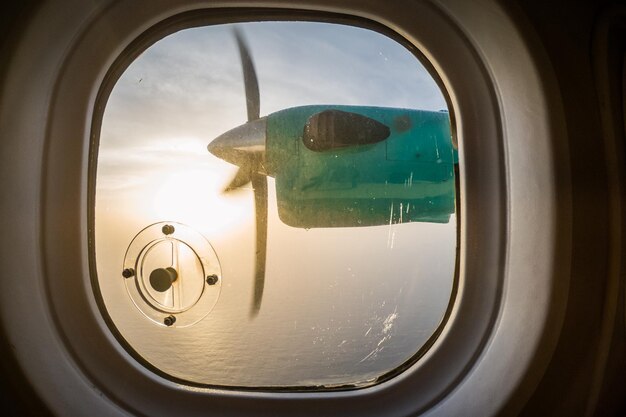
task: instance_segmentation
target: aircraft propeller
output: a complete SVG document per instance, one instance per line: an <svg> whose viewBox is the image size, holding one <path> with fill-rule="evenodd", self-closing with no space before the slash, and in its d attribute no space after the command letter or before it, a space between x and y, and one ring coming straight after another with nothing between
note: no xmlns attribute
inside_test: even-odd
<svg viewBox="0 0 626 417"><path fill-rule="evenodd" d="M234 136L225 135L209 144L209 151L218 156L228 155L225 159L238 165L239 169L234 177L224 191L229 192L251 183L254 192L256 227L256 242L254 276L254 289L250 316L255 317L259 312L263 296L265 277L267 234L267 205L268 195L266 173L263 165L265 160L264 139L261 146L238 146L240 141L246 142L246 138L255 135L249 135L250 131L255 131L259 134L264 135L264 124L260 118L260 101L258 80L250 52L241 31L235 28L233 32L238 46L243 73L247 113L247 123L237 131L242 133Z"/></svg>

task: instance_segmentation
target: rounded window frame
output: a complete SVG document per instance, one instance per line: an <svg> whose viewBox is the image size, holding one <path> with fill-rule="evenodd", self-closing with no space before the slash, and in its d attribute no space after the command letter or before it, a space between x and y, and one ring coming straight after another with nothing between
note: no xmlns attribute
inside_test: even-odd
<svg viewBox="0 0 626 417"><path fill-rule="evenodd" d="M485 44L503 42L476 32L480 18L455 2L404 2L405 16L386 11L384 4L315 0L300 4L299 9L316 9L316 13L348 13L379 22L424 50L442 78L457 116L460 158L464 168L462 183L459 293L444 331L422 359L394 379L360 390L325 393L269 393L194 389L167 381L137 365L109 332L91 290L88 247L93 243L86 226L90 204L87 197L87 169L90 158L91 126L97 92L109 65L130 40L158 21L189 10L203 8L217 15L225 11L212 3L175 1L166 5L145 3L145 10L116 2L93 13L88 6L69 14L80 24L76 35L58 47L62 53L55 71L45 119L44 148L30 157L43 161L38 195L41 203L40 245L42 270L38 273L29 270L27 284L45 300L33 315L44 320L25 329L33 333L43 325L51 325L50 335L40 336L55 339L49 360L64 358L70 365L55 370L71 379L57 400L51 393L42 396L59 411L77 384L96 395L89 401L104 409L154 415L177 413L197 416L208 409L239 416L262 408L285 414L296 412L301 415L324 413L374 415L385 413L407 414L424 411L446 398L439 411L463 410L463 396L472 380L485 376L488 359L511 348L521 361L536 369L544 365L531 359L539 346L553 346L554 340L543 333L557 325L565 303L559 302L523 306L538 295L542 302L565 290L557 278L569 271L557 271L556 265L568 265L567 232L558 230L557 198L569 199L569 188L564 173L568 166L559 106L552 90L544 94L531 88L545 87L546 80L530 70L531 93L514 104L502 91L516 90L516 81L508 79L502 67L486 65ZM499 388L511 394L532 374L527 368L509 373L509 382L498 380L497 375L506 375L506 364L497 364L484 390ZM521 330L530 340L515 346L509 326L521 318L531 321ZM523 109L532 102L548 115L538 125L524 126L523 120L533 119ZM216 5L231 7L236 16L256 17L250 3L235 1ZM537 63L525 47L516 54L522 65L536 70ZM527 197L546 197L526 215L518 210L528 206ZM271 7L281 6L297 17L297 7L286 1L273 1ZM508 40L526 45L512 23ZM547 253L531 266L523 264L544 249ZM498 5L486 3L499 17L508 18ZM35 376L38 370L21 361L27 375ZM494 411L506 401L507 394L490 406ZM454 57L441 51L441 44L456 52ZM544 246L532 247L542 236L548 238ZM528 137L536 148L515 140ZM453 16L465 13L464 27ZM119 30L113 32L117 40L107 38L115 24ZM517 301L509 295L517 289L521 295ZM10 304L18 310L19 296ZM546 214L545 218L532 218L537 212ZM35 383L38 392L44 391L41 382ZM540 182L545 176L556 181ZM513 151L521 160L512 160ZM45 346L30 348L30 353Z"/></svg>
<svg viewBox="0 0 626 417"><path fill-rule="evenodd" d="M429 347L436 346L434 350L424 352L423 359L393 373L411 381L411 387L423 393L444 390L460 378L485 344L499 306L504 255L504 233L506 221L506 210L500 205L505 201L504 170L502 150L497 142L468 143L462 139L460 153L467 157L468 147L472 146L473 157L479 161L469 166L460 158L465 177L477 176L471 193L464 192L466 188L461 183L461 217L460 237L483 236L479 251L464 260L461 254L462 273L479 277L472 285L464 284L457 303L452 302L452 311L457 310L444 327L447 338L433 340ZM121 73L131 61L150 45L167 34L183 28L206 24L285 18L326 20L359 26L374 27L388 36L393 32L366 20L327 12L287 11L243 8L225 9L195 9L189 12L176 14L151 26L131 41L128 49L120 54L122 60L116 59L111 74ZM462 137L501 136L501 126L496 116L497 98L489 83L488 73L472 55L462 57L469 65L464 65L464 72L475 71L470 77L475 82L463 85L471 91L455 94L460 88L453 83L441 89L448 94L450 114L464 114L466 106L482 110L481 124L465 122L463 126L475 128L468 132L459 132ZM65 311L64 295L68 292L68 281L50 281L51 303L56 307L60 326L73 335L68 337L69 344L77 340L78 332L70 327L69 312ZM199 389L233 389L245 399L244 391L256 391L248 388L198 385L168 375L151 365L126 344L125 348L132 352L132 357L157 376L178 384ZM103 111L92 115L90 158L90 169L95 169L94 157L97 153L98 115L102 117ZM358 393L362 397L373 388L383 391L395 382L383 374L381 383L354 391L338 391L345 395L349 392ZM123 339L101 305L100 312L117 340ZM417 45L417 50L433 54L434 62L441 62L433 52L433 48L426 43ZM87 205L89 224L88 230L93 230L93 204L90 200ZM300 386L295 391L288 394L306 400L310 399ZM488 264L493 274L470 273L472 267L484 270ZM449 370L451 362L460 366L455 373L437 371L445 366ZM108 85L99 92L103 94L111 90L113 77L104 79ZM48 195L76 195L75 191L59 190ZM90 262L90 275L94 289L95 263ZM477 247L462 240L458 245L461 249ZM467 207L483 206L480 212L467 212ZM75 347L76 356L88 356L87 352ZM81 363L96 363L96 358L84 358ZM51 139L69 137L61 133L57 136L52 130ZM94 106L103 108L106 102L97 99ZM450 77L448 69L436 79ZM449 342L451 334L454 340L461 338L465 343ZM89 198L93 199L95 188L92 183ZM120 362L112 368L121 370L124 363ZM144 385L147 381L136 380L135 386ZM419 38L434 39L426 34L418 34ZM68 145L58 144L51 149L61 149ZM57 226L58 219L46 223ZM436 9L424 8L428 12L436 13ZM329 402L324 398L318 398L316 402ZM459 56L472 51L466 48ZM433 58L425 60L432 66ZM484 205L485 201L492 202L492 206ZM444 63L439 63L443 69L448 66ZM60 182L51 185L65 186ZM94 236L87 236L90 243ZM132 379L129 374L123 379ZM69 79L76 78L68 74Z"/></svg>
<svg viewBox="0 0 626 417"><path fill-rule="evenodd" d="M365 19L359 19L339 14L303 11L267 10L243 9L244 13L254 14L254 20L241 18L241 10L221 9L216 16L213 9L195 10L175 15L156 24L142 33L127 46L110 67L97 94L94 116L91 126L88 177L88 225L90 246L89 250L90 276L96 302L112 333L118 341L142 366L160 376L173 382L199 388L215 388L228 390L282 392L323 392L359 389L381 383L395 377L416 363L433 345L443 330L452 311L456 298L459 280L460 227L459 201L457 201L457 249L452 288L449 301L441 321L432 334L422 346L399 366L382 374L374 380L361 383L334 385L312 386L258 387L215 385L198 383L173 376L161 370L142 357L122 335L118 330L108 313L99 288L96 260L95 235L95 213L97 164L100 134L104 112L109 97L118 80L135 59L153 45L168 36L181 30L228 23L297 21L302 22L320 22L353 26L374 31L395 41L408 50L429 73L442 92L447 103L453 139L453 143L457 143L454 111L439 75L419 49L388 28L378 23ZM455 186L458 200L460 193L460 173L455 170Z"/></svg>

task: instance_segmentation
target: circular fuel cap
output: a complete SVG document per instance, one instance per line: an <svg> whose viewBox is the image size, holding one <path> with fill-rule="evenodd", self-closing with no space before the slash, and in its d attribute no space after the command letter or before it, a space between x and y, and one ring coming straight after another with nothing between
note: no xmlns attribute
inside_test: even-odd
<svg viewBox="0 0 626 417"><path fill-rule="evenodd" d="M144 315L155 323L169 327L185 327L196 323L207 315L217 302L221 289L221 269L216 253L206 238L190 227L179 223L161 222L149 226L138 233L131 242L126 252L122 273L128 293L133 303ZM208 283L207 276L216 277ZM133 274L126 272L133 270Z"/></svg>

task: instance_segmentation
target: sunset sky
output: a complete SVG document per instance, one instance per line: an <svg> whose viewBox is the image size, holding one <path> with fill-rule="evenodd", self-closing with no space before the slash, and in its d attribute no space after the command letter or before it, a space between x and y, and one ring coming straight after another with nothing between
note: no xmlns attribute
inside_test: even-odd
<svg viewBox="0 0 626 417"><path fill-rule="evenodd" d="M251 321L248 315L253 283L254 225L253 196L249 188L226 195L222 193L237 168L211 155L205 148L212 139L247 120L241 67L231 24L180 31L155 43L128 67L114 88L106 106L100 138L96 192L96 257L99 282L107 309L123 336L147 359L170 374L198 382L222 385L255 385L325 383L366 380L394 368L416 352L437 327L448 305L453 281L456 243L456 223L454 214L448 224L419 223L356 228L302 230L286 226L278 219L273 182L270 178L268 249L266 292L259 316ZM262 116L288 107L312 104L338 104L395 107L438 111L447 108L439 88L417 59L400 44L376 32L347 26L316 23L276 22L240 24L249 44L259 79ZM166 329L149 322L131 303L120 275L126 249L135 235L143 228L161 220L185 223L208 239L220 261L222 281L220 298L205 320L187 329ZM241 370L261 355L269 366L252 375ZM323 359L336 365L333 371L313 366ZM216 359L206 362L207 350L224 352ZM210 365L219 358L226 365L222 370ZM280 355L283 371L272 369ZM165 347L160 338L171 340Z"/></svg>

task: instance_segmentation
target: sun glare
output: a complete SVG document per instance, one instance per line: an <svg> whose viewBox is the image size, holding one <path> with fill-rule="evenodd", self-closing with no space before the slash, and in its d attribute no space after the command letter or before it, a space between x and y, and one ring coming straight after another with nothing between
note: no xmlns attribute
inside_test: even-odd
<svg viewBox="0 0 626 417"><path fill-rule="evenodd" d="M232 233L235 229L248 227L253 219L253 203L250 192L239 192L226 194L222 191L230 179L224 175L224 170L208 165L201 168L193 168L185 170L170 171L159 173L155 178L156 183L154 195L150 196L150 202L149 207L153 208L155 218L166 219L176 219L183 223L190 225L211 235L220 235L224 233Z"/></svg>

